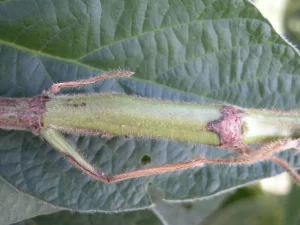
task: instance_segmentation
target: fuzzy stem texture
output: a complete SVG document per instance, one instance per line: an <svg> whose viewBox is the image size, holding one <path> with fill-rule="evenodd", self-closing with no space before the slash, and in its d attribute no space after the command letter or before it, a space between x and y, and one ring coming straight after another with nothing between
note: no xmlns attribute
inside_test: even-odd
<svg viewBox="0 0 300 225"><path fill-rule="evenodd" d="M81 133L96 134L103 133L111 135L129 135L141 137L159 138L163 138L171 140L185 141L218 146L220 143L219 136L215 133L208 130L206 126L209 122L220 118L220 106L203 106L198 104L194 104L173 102L165 102L131 96L116 94L96 94L98 95L76 96L68 96L56 97L47 103L46 108L47 109L43 119L44 125L51 128L69 133Z"/></svg>
<svg viewBox="0 0 300 225"><path fill-rule="evenodd" d="M231 106L215 105L203 105L194 103L174 102L159 101L133 96L106 93L102 94L63 96L54 97L46 103L46 111L42 118L44 126L57 130L69 133L74 133L94 135L104 134L109 135L130 135L140 137L145 137L190 142L215 146L234 146L242 144L263 143L282 138L291 137L300 137L300 117L299 112L284 112L265 110L261 110L243 109ZM230 136L226 135L230 132Z"/></svg>

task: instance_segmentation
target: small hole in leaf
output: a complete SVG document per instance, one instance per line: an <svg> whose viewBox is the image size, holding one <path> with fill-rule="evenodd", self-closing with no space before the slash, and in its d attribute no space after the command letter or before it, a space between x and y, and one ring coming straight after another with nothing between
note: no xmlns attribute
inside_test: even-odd
<svg viewBox="0 0 300 225"><path fill-rule="evenodd" d="M141 165L146 165L151 163L151 157L147 155L144 155L141 159Z"/></svg>

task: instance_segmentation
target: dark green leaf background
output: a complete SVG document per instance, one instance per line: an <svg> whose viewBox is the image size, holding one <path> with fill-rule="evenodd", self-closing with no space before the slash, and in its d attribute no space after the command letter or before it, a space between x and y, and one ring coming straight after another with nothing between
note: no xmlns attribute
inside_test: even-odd
<svg viewBox="0 0 300 225"><path fill-rule="evenodd" d="M298 109L300 101L300 63L297 51L291 47L274 31L270 25L248 1L238 0L90 0L63 1L59 0L9 0L0 2L0 96L29 97L38 95L46 88L50 87L52 83L86 78L115 69L124 69L137 72L131 79L108 80L97 85L77 90L72 90L64 93L116 92L158 99L180 101L192 101L201 103L224 102L246 107L286 109ZM0 175L2 180L13 187L14 191L23 192L39 201L58 207L86 211L95 210L108 212L130 210L148 207L153 205L146 191L150 182L164 190L166 199L177 200L201 198L243 185L256 180L277 174L283 171L271 163L262 163L249 167L241 167L211 166L163 175L130 180L114 184L106 185L91 179L75 168L50 146L38 137L26 132L0 131ZM136 169L141 167L141 159L145 154L151 157L151 166L185 161L200 155L211 157L225 157L229 154L219 149L196 145L192 143L169 142L165 140L150 140L146 138L130 139L115 137L109 140L98 137L86 137L68 136L71 140L93 164L113 174ZM280 155L294 166L300 166L299 156L291 152Z"/></svg>

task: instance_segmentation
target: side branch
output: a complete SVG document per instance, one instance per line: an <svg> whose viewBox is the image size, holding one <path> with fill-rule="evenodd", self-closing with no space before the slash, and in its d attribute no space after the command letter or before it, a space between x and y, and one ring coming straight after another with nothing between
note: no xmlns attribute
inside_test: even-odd
<svg viewBox="0 0 300 225"><path fill-rule="evenodd" d="M41 130L41 137L45 138L48 142L56 148L70 163L94 179L98 180L105 183L108 183L108 180L104 173L98 170L93 166L77 152L75 148L58 132L50 128L45 128Z"/></svg>
<svg viewBox="0 0 300 225"><path fill-rule="evenodd" d="M102 74L98 76L83 80L66 82L62 83L53 84L50 88L44 92L44 95L51 95L58 94L62 89L69 88L80 87L89 85L94 84L103 80L113 78L124 77L128 77L134 74L134 72L126 71L117 71L109 73L106 74Z"/></svg>
<svg viewBox="0 0 300 225"><path fill-rule="evenodd" d="M189 168L200 167L209 164L229 165L233 166L240 165L248 165L256 163L262 161L270 160L274 162L286 170L296 182L300 183L300 177L293 168L284 161L278 158L273 156L273 154L278 152L287 150L293 148L299 150L300 148L300 139L294 140L288 139L286 140L282 140L266 145L257 151L251 150L247 150L252 153L245 155L240 155L235 158L223 159L217 159L197 158L189 162L175 164L146 169L143 169L131 172L110 176L108 178L108 183L118 182L129 179L153 175L158 174L162 174L177 171L184 170Z"/></svg>

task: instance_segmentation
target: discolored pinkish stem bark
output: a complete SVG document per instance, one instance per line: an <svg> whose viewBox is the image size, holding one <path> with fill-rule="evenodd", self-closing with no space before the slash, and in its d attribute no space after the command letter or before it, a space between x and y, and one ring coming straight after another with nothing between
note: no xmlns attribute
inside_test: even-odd
<svg viewBox="0 0 300 225"><path fill-rule="evenodd" d="M39 136L42 126L42 117L46 109L45 103L50 99L44 96L40 96L33 98L0 98L0 129L11 130L25 130L30 131Z"/></svg>
<svg viewBox="0 0 300 225"><path fill-rule="evenodd" d="M221 145L225 147L239 147L243 146L243 138L241 133L242 127L242 118L246 116L247 114L245 111L236 107L228 106L225 105L220 111L221 111L222 117L219 119L208 123L208 130L211 131L218 133L220 137Z"/></svg>

